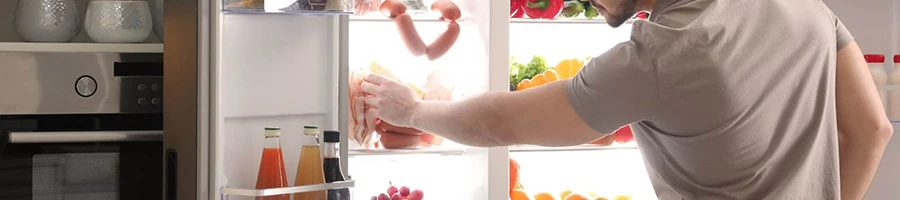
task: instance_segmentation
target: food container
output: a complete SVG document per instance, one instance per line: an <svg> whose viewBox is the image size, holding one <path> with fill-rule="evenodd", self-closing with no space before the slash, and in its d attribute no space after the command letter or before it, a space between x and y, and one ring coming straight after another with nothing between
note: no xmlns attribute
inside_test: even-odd
<svg viewBox="0 0 900 200"><path fill-rule="evenodd" d="M891 121L900 121L900 55L895 55L893 58L894 66L891 72L890 77L891 84L890 89L887 94L889 94L887 108L888 116Z"/></svg>
<svg viewBox="0 0 900 200"><path fill-rule="evenodd" d="M869 67L870 72L875 82L876 86L881 87L886 86L888 82L888 76L884 69L884 63L885 59L884 55L878 54L865 54L864 57ZM885 108L887 108L887 92L883 89L879 89L879 94L882 103Z"/></svg>
<svg viewBox="0 0 900 200"><path fill-rule="evenodd" d="M149 4L145 1L91 1L88 6L85 22L85 29L87 33L95 42L104 43L137 43L146 40L152 32L153 26Z"/></svg>
<svg viewBox="0 0 900 200"><path fill-rule="evenodd" d="M80 16L75 0L19 0L15 12L15 16L14 25L17 33L24 41L31 42L69 42L77 36L81 29Z"/></svg>

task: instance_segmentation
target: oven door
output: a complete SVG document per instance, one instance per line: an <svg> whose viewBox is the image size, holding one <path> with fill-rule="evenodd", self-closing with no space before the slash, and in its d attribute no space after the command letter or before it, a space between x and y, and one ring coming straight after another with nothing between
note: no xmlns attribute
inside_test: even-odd
<svg viewBox="0 0 900 200"><path fill-rule="evenodd" d="M163 162L162 131L84 131L26 132L5 131L1 134L5 136L6 144L0 151L0 199L9 200L68 200L147 199L158 200L162 199L162 172Z"/></svg>

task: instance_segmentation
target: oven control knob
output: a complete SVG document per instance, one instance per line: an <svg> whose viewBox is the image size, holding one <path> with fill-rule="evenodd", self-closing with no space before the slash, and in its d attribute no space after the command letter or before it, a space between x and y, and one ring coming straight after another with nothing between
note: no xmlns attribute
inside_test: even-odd
<svg viewBox="0 0 900 200"><path fill-rule="evenodd" d="M93 77L85 75L78 78L75 84L75 90L78 95L82 97L89 97L95 94L98 85L96 81Z"/></svg>
<svg viewBox="0 0 900 200"><path fill-rule="evenodd" d="M147 103L147 99L143 98L139 98L138 100L138 104L141 105L146 105Z"/></svg>

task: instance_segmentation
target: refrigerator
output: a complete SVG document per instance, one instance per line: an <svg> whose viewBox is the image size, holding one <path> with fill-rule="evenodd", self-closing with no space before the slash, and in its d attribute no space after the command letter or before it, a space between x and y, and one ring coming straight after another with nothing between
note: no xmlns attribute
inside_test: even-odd
<svg viewBox="0 0 900 200"><path fill-rule="evenodd" d="M656 199L636 144L626 140L559 148L520 146L488 148L471 147L432 137L408 147L386 148L380 133L363 133L372 135L370 144L356 140L350 96L353 74L372 72L373 68L389 71L402 82L420 89L428 100L452 100L487 92L504 92L517 89L510 81L511 67L519 63L527 65L536 56L543 58L548 68L555 68L566 60L584 60L628 39L630 23L614 29L598 18L536 19L511 19L509 1L451 0L461 10L458 38L445 54L434 59L412 53L403 41L397 22L381 13L376 6L363 15L356 0L345 0L343 10L315 11L295 8L306 6L291 0L254 1L250 0L166 1L165 28L165 142L166 154L164 168L166 180L164 188L167 199L254 199L258 197L327 189L350 188L353 199L369 199L387 191L390 186L403 186L423 191L426 199L510 199L517 189L533 200L536 195L549 195L557 199L569 192L593 198ZM317 142L314 138L302 136L305 125L316 125L325 130L339 130L342 134L339 153L346 182L300 186L293 185L302 145ZM281 127L281 142L288 188L260 189L255 187L263 147L265 127ZM416 30L425 46L439 38L450 24L429 8L435 0L404 0ZM900 196L889 188L895 185L896 171L897 158L896 151L885 153L885 158L868 199L889 199ZM878 50L885 54L897 52L897 9L892 9L889 21L873 29L858 30L857 25L848 25L854 33L888 32L886 47ZM827 1L839 15L860 20L867 14L855 5L834 5L836 1ZM880 7L897 7L900 2L884 0ZM438 97L426 97L433 90L442 92ZM897 144L892 142L887 151L894 151ZM577 34L591 32L592 38Z"/></svg>

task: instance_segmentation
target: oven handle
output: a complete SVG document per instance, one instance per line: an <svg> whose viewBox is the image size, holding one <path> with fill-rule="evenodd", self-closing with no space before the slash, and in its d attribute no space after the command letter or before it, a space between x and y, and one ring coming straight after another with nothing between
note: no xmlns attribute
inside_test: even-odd
<svg viewBox="0 0 900 200"><path fill-rule="evenodd" d="M162 141L163 137L163 131L61 131L59 132L9 132L9 143L14 144L37 143L72 143L95 142L127 142L150 141Z"/></svg>

